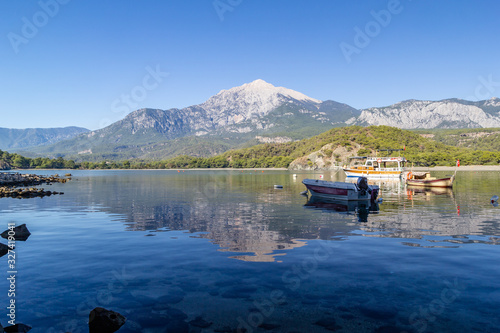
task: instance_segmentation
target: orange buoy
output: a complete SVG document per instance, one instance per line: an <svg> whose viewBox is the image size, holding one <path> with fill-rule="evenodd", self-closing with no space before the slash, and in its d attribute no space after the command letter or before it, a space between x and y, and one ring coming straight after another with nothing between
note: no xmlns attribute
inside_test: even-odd
<svg viewBox="0 0 500 333"><path fill-rule="evenodd" d="M412 176L412 172L409 172L407 175L407 179L410 180L411 180Z"/></svg>

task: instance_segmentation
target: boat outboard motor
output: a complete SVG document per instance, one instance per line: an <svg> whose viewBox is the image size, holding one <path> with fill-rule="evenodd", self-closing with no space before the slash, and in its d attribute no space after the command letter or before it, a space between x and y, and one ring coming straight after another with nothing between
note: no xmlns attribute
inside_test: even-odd
<svg viewBox="0 0 500 333"><path fill-rule="evenodd" d="M372 203L375 203L377 199L379 190L377 189L372 189L370 195L371 193L371 199L370 199Z"/></svg>
<svg viewBox="0 0 500 333"><path fill-rule="evenodd" d="M365 195L366 191L369 190L368 182L366 177L359 177L357 181L357 185L358 189L361 193L361 195Z"/></svg>

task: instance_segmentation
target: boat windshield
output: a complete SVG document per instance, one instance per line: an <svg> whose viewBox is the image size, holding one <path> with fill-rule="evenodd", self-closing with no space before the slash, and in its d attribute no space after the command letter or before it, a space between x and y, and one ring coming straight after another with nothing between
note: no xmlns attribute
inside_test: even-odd
<svg viewBox="0 0 500 333"><path fill-rule="evenodd" d="M385 168L399 168L399 162L395 161L390 161L392 162L382 162L380 163L380 167Z"/></svg>

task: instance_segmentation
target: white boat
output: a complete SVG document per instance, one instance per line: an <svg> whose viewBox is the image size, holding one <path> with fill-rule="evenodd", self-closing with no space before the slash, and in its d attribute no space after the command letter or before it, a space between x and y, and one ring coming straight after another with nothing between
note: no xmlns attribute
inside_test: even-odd
<svg viewBox="0 0 500 333"><path fill-rule="evenodd" d="M375 185L369 185L367 181L366 177L359 177L356 183L342 182L335 182L312 179L305 179L302 181L311 194L311 196L316 196L325 197L330 199L343 200L367 200L376 201L379 191L379 186Z"/></svg>
<svg viewBox="0 0 500 333"><path fill-rule="evenodd" d="M363 176L371 179L376 178L384 179L389 178L400 178L403 171L406 160L404 157L398 156L400 157L355 157L351 159L366 159L364 165L356 166L345 166L343 169L347 177L358 177Z"/></svg>
<svg viewBox="0 0 500 333"><path fill-rule="evenodd" d="M439 178L431 177L430 172L413 172L409 171L411 172L406 173L406 184L410 186L431 187L452 188L456 173L448 177Z"/></svg>

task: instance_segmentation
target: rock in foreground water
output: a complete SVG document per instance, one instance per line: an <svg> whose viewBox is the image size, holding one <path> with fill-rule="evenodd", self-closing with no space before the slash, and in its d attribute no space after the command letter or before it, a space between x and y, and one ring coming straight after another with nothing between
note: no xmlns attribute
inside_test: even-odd
<svg viewBox="0 0 500 333"><path fill-rule="evenodd" d="M26 224L21 224L23 225L16 226L13 230L15 234L14 235L16 241L24 241L28 239L28 238L31 234L26 226ZM5 230L0 236L3 238L8 239L10 230Z"/></svg>
<svg viewBox="0 0 500 333"><path fill-rule="evenodd" d="M32 327L29 326L24 324L18 324L10 326L3 328L4 332L9 333L25 333L31 330Z"/></svg>
<svg viewBox="0 0 500 333"><path fill-rule="evenodd" d="M126 318L119 313L99 307L95 307L90 313L89 318L89 329L90 333L112 333L116 331L125 324Z"/></svg>
<svg viewBox="0 0 500 333"><path fill-rule="evenodd" d="M10 249L9 246L8 246L4 244L0 243L0 257L1 257L8 253L9 249ZM4 332L3 331L1 325L0 328L0 333Z"/></svg>

